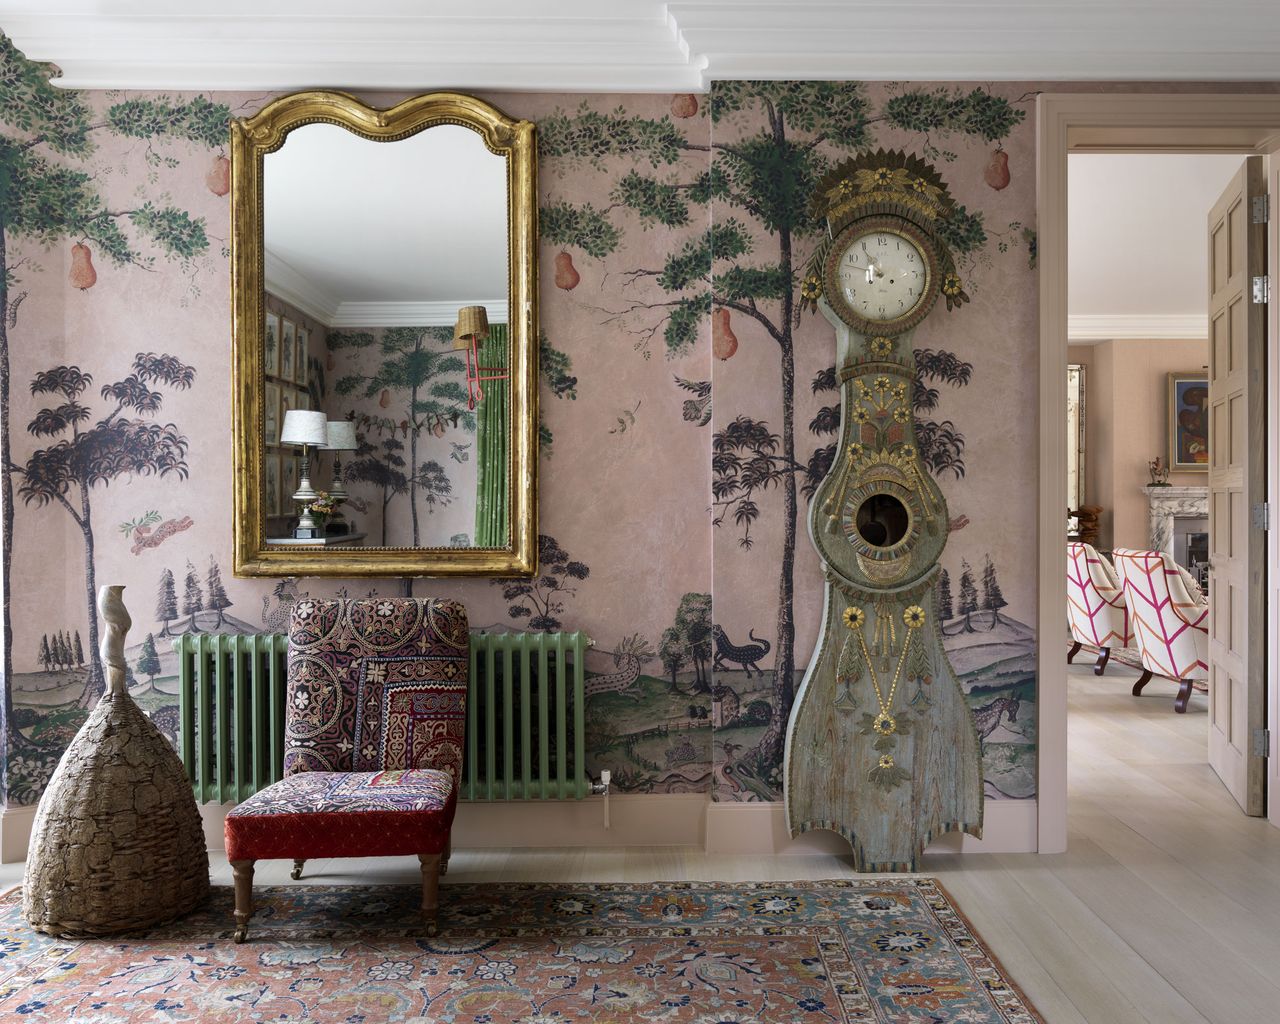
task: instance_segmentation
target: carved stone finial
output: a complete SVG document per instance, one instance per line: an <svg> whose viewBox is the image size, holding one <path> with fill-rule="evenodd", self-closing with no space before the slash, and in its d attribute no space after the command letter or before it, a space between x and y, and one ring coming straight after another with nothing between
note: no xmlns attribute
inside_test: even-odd
<svg viewBox="0 0 1280 1024"><path fill-rule="evenodd" d="M124 656L125 637L133 622L122 600L123 585L100 587L98 598L98 610L107 626L106 631L100 643L100 654L108 670L108 690L115 695L127 694L127 666Z"/></svg>

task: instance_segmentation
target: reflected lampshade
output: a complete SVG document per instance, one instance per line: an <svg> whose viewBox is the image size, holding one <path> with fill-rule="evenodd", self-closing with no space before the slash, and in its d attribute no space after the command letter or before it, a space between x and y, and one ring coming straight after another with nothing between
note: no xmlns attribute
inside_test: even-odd
<svg viewBox="0 0 1280 1024"><path fill-rule="evenodd" d="M355 451L358 447L354 422L346 420L328 421L326 425L327 435L325 446L328 450L341 451Z"/></svg>
<svg viewBox="0 0 1280 1024"><path fill-rule="evenodd" d="M490 335L486 309L483 305L460 307L454 331L454 349L466 349L471 347L473 339L478 343L484 341Z"/></svg>
<svg viewBox="0 0 1280 1024"><path fill-rule="evenodd" d="M318 447L325 447L327 439L327 421L325 413L318 411L292 409L285 413L280 439L282 444L307 445Z"/></svg>

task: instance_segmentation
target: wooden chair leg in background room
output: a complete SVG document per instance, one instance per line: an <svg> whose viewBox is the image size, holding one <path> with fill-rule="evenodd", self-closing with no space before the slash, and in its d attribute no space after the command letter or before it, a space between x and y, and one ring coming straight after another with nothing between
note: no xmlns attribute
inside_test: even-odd
<svg viewBox="0 0 1280 1024"><path fill-rule="evenodd" d="M437 914L439 894L440 854L419 854L422 877L422 912L427 935L432 936L436 935L438 930Z"/></svg>
<svg viewBox="0 0 1280 1024"><path fill-rule="evenodd" d="M1067 656L1067 662L1072 663L1073 658L1080 650L1082 645L1079 641L1075 641L1072 646Z"/></svg>
<svg viewBox="0 0 1280 1024"><path fill-rule="evenodd" d="M246 942L248 925L253 912L253 902L252 891L255 861L251 860L231 861L234 877L234 914L236 922L234 941L238 943Z"/></svg>
<svg viewBox="0 0 1280 1024"><path fill-rule="evenodd" d="M1153 676L1153 673L1149 670L1144 670L1143 673L1134 684L1131 691L1133 696L1140 696L1143 689Z"/></svg>
<svg viewBox="0 0 1280 1024"><path fill-rule="evenodd" d="M304 865L305 865L305 859L295 859L293 863L293 867L290 873L291 879L298 880L301 878Z"/></svg>
<svg viewBox="0 0 1280 1024"><path fill-rule="evenodd" d="M1179 681L1179 690L1174 703L1174 709L1176 713L1183 714L1186 712L1189 698L1193 690L1193 682L1190 678Z"/></svg>
<svg viewBox="0 0 1280 1024"><path fill-rule="evenodd" d="M1111 652L1109 647L1102 648L1094 669L1094 674L1098 676L1102 676L1109 661Z"/></svg>
<svg viewBox="0 0 1280 1024"><path fill-rule="evenodd" d="M444 852L441 859L439 873L442 877L447 874L448 867L451 854L451 847L452 843L451 836L447 839Z"/></svg>

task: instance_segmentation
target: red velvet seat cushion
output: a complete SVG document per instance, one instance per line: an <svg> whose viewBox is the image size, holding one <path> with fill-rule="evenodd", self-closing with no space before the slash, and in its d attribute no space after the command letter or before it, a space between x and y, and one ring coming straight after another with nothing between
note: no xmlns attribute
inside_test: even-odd
<svg viewBox="0 0 1280 1024"><path fill-rule="evenodd" d="M336 857L391 856L441 853L445 848L456 807L456 789L450 772L431 769L362 772L297 772L252 796L229 812L224 825L227 860L306 859Z"/></svg>

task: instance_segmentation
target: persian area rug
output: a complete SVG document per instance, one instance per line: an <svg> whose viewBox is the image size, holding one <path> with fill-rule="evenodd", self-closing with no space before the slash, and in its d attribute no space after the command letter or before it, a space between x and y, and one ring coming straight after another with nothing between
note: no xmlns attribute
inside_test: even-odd
<svg viewBox="0 0 1280 1024"><path fill-rule="evenodd" d="M439 937L421 935L418 886L261 887L247 944L232 943L232 889L216 886L206 907L172 924L130 938L67 941L41 936L26 927L17 891L0 896L0 1019L32 1022L232 1021L412 1022L416 1024L617 1024L658 1021L668 1024L820 1024L869 1021L891 1024L1043 1024L936 881L928 878L867 879L832 882L595 884L463 884L442 886Z"/></svg>

